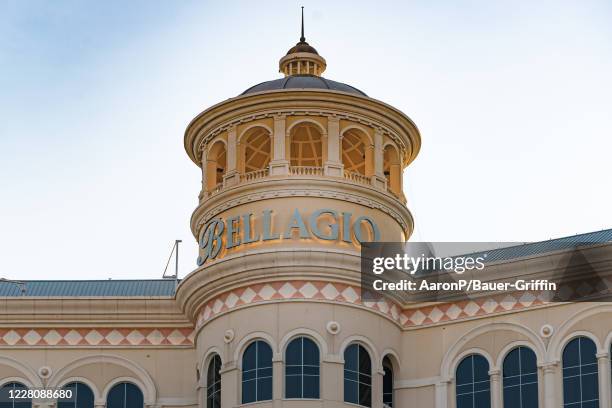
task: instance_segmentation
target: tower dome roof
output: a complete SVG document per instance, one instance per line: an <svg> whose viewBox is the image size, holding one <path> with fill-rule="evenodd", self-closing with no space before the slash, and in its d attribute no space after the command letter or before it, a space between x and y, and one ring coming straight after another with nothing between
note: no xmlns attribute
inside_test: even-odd
<svg viewBox="0 0 612 408"><path fill-rule="evenodd" d="M244 91L241 95L245 95L258 92L277 90L302 89L318 89L340 91L362 96L368 96L364 92L350 85L321 77L312 75L292 75L284 78L263 82L253 86Z"/></svg>
<svg viewBox="0 0 612 408"><path fill-rule="evenodd" d="M303 52L310 53L318 55L318 51L307 42L306 42L304 38L302 37L300 41L294 46L290 48L286 55Z"/></svg>

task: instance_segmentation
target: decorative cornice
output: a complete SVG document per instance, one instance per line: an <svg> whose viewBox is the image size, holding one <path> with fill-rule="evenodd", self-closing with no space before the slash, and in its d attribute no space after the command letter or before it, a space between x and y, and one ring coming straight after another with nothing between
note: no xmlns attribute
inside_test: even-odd
<svg viewBox="0 0 612 408"><path fill-rule="evenodd" d="M413 218L410 212L403 203L391 194L339 178L319 177L268 177L226 188L210 198L202 202L194 212L191 219L191 231L197 237L201 226L209 220L226 210L255 201L270 199L292 197L314 197L336 199L361 205L373 209L377 209L391 217L400 225L406 236L411 236L414 224Z"/></svg>

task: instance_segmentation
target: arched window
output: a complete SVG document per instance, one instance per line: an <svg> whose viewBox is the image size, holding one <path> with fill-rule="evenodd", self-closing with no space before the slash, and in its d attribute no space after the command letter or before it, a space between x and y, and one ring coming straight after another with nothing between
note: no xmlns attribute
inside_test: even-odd
<svg viewBox="0 0 612 408"><path fill-rule="evenodd" d="M598 368L595 343L590 339L586 337L577 337L569 342L565 347L563 351L562 361L563 367L563 404L564 408L597 408L599 405L598 382Z"/></svg>
<svg viewBox="0 0 612 408"><path fill-rule="evenodd" d="M71 393L69 398L58 399L57 408L94 408L94 395L91 389L86 384L79 382L71 382L63 387L63 390L70 391Z"/></svg>
<svg viewBox="0 0 612 408"><path fill-rule="evenodd" d="M207 375L207 408L221 408L221 376L220 372L221 366L221 359L219 355L215 354L211 360L208 366Z"/></svg>
<svg viewBox="0 0 612 408"><path fill-rule="evenodd" d="M317 399L321 396L319 390L320 384L320 369L319 350L315 342L308 338L304 337L300 337L291 341L287 347L285 355L285 398L306 398Z"/></svg>
<svg viewBox="0 0 612 408"><path fill-rule="evenodd" d="M354 129L350 129L343 133L342 138L342 159L344 170L350 172L366 175L366 159L372 159L370 158L366 158L366 144L367 138L360 130Z"/></svg>
<svg viewBox="0 0 612 408"><path fill-rule="evenodd" d="M456 408L490 408L490 392L489 365L487 360L483 356L476 354L465 357L459 364L456 371Z"/></svg>
<svg viewBox="0 0 612 408"><path fill-rule="evenodd" d="M372 386L371 367L371 359L366 349L358 344L352 344L344 351L344 402L352 403L367 407L371 407L371 390Z"/></svg>
<svg viewBox="0 0 612 408"><path fill-rule="evenodd" d="M272 399L272 351L269 345L265 341L257 340L250 344L244 352L242 359L242 403L270 400Z"/></svg>
<svg viewBox="0 0 612 408"><path fill-rule="evenodd" d="M16 396L15 393L23 390L27 390L26 386L20 383L16 382L11 382L3 385L0 389L0 408L32 408L32 403L31 399L22 399L10 398Z"/></svg>
<svg viewBox="0 0 612 408"><path fill-rule="evenodd" d="M394 400L393 385L394 378L393 367L390 359L387 355L383 360L383 368L384 372L383 383L383 402L384 406L391 408L393 407L393 398Z"/></svg>
<svg viewBox="0 0 612 408"><path fill-rule="evenodd" d="M536 355L530 348L521 346L513 349L505 357L503 363L503 393L504 407L509 408L538 408L538 385Z"/></svg>
<svg viewBox="0 0 612 408"><path fill-rule="evenodd" d="M247 132L241 139L244 162L244 168L240 170L244 173L249 173L267 168L271 159L271 135L264 127L256 127L247 131Z"/></svg>
<svg viewBox="0 0 612 408"><path fill-rule="evenodd" d="M321 132L318 127L310 123L302 123L297 125L291 130L290 151L290 165L294 167L321 167L323 164L323 148Z"/></svg>
<svg viewBox="0 0 612 408"><path fill-rule="evenodd" d="M122 382L113 386L109 392L107 397L106 408L140 408L144 407L144 399L141 390L134 384L126 382Z"/></svg>

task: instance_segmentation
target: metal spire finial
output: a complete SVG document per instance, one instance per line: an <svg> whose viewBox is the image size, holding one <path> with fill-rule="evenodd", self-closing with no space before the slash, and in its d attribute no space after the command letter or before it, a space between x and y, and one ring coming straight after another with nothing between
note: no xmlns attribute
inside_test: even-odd
<svg viewBox="0 0 612 408"><path fill-rule="evenodd" d="M301 9L302 14L301 19L302 17L301 24L301 33L300 42L305 42L304 29L304 6L301 6L302 11Z"/></svg>

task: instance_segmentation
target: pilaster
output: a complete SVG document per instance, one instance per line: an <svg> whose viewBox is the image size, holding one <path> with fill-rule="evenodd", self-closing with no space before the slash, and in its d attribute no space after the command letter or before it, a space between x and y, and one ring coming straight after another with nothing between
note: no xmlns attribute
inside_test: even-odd
<svg viewBox="0 0 612 408"><path fill-rule="evenodd" d="M228 137L227 150L226 161L227 165L224 177L224 185L230 186L239 183L239 173L236 166L237 162L237 131L236 126L232 126L228 131Z"/></svg>
<svg viewBox="0 0 612 408"><path fill-rule="evenodd" d="M328 117L327 144L327 157L324 163L324 174L329 176L342 177L343 173L343 166L340 155L341 146L340 127L339 118L334 116Z"/></svg>
<svg viewBox="0 0 612 408"><path fill-rule="evenodd" d="M610 369L610 355L606 352L601 352L596 355L598 364L599 398L599 408L612 408L611 400Z"/></svg>
<svg viewBox="0 0 612 408"><path fill-rule="evenodd" d="M371 177L371 181L373 186L378 189L382 190L386 190L386 179L384 173L384 160L383 139L383 135L381 129L375 129L374 135L373 156L374 173Z"/></svg>
<svg viewBox="0 0 612 408"><path fill-rule="evenodd" d="M283 391L283 382L284 378L282 354L276 354L273 359L272 363L273 369L273 386L272 393L273 403L273 407L278 408L282 408L282 399L284 398Z"/></svg>
<svg viewBox="0 0 612 408"><path fill-rule="evenodd" d="M274 117L273 140L272 159L270 163L270 176L281 175L287 175L289 172L289 161L286 155L287 146L286 145L286 115L278 115Z"/></svg>
<svg viewBox="0 0 612 408"><path fill-rule="evenodd" d="M383 384L384 370L378 369L374 371L372 378L372 408L383 408Z"/></svg>
<svg viewBox="0 0 612 408"><path fill-rule="evenodd" d="M435 385L435 408L448 408L448 388L451 380L446 379L442 379L437 383Z"/></svg>
<svg viewBox="0 0 612 408"><path fill-rule="evenodd" d="M556 375L558 364L558 362L551 362L539 366L543 369L544 387L544 408L558 408L556 404L557 395L556 384Z"/></svg>
<svg viewBox="0 0 612 408"><path fill-rule="evenodd" d="M497 369L489 370L491 393L491 408L502 408L503 404L502 393L501 370Z"/></svg>

